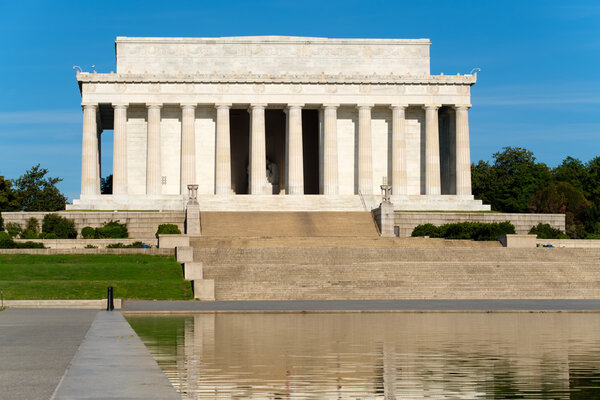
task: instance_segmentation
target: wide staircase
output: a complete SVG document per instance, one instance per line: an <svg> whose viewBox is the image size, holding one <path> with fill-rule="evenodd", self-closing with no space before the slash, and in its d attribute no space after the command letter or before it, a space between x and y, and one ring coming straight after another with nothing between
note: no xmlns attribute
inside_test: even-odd
<svg viewBox="0 0 600 400"><path fill-rule="evenodd" d="M215 300L320 300L365 299L600 299L600 249L532 248L528 249L502 248L498 242L478 242L415 238L380 238L370 213L247 213L202 213L203 236L191 238L190 244L194 249L194 261L202 262L204 278L215 280Z"/></svg>

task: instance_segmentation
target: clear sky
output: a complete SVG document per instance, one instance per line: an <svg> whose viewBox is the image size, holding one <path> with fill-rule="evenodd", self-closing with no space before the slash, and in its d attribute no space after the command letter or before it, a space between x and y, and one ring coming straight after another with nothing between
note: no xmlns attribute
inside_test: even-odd
<svg viewBox="0 0 600 400"><path fill-rule="evenodd" d="M0 175L13 179L38 162L52 174L64 178L59 187L70 199L79 197L81 160L81 101L72 66L78 65L88 72L94 64L98 73L115 70L114 39L118 36L210 37L214 36L281 35L362 38L431 38L431 74L463 74L475 67L481 68L477 83L472 89L472 108L470 112L471 148L472 160L486 159L505 146L523 146L533 151L539 160L553 166L569 155L587 161L600 153L600 1L507 0L489 1L357 1L353 0L253 1L66 1L0 0ZM103 176L111 173L112 135L105 135L103 142Z"/></svg>

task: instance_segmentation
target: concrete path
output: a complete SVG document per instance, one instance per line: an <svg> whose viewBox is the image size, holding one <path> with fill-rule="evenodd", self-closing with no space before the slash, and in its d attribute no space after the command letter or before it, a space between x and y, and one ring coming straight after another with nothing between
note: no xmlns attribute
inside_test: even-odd
<svg viewBox="0 0 600 400"><path fill-rule="evenodd" d="M181 400L179 396L137 335L119 312L99 311L93 323L63 379L57 388L52 400L118 399L171 400Z"/></svg>
<svg viewBox="0 0 600 400"><path fill-rule="evenodd" d="M89 328L98 310L31 309L10 309L0 312L0 400L48 400L51 396Z"/></svg>
<svg viewBox="0 0 600 400"><path fill-rule="evenodd" d="M363 300L348 300L344 301L219 301L211 302L189 301L126 301L124 305L124 311L145 311L149 312L184 311L194 312L209 311L243 311L258 312L299 311L442 311L596 311L600 312L600 300Z"/></svg>

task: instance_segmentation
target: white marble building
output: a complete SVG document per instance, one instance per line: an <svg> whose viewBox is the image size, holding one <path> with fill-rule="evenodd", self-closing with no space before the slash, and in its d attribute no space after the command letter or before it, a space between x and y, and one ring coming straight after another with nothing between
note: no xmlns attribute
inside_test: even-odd
<svg viewBox="0 0 600 400"><path fill-rule="evenodd" d="M69 209L183 209L189 184L198 184L201 210L364 210L379 203L383 178L390 184L396 210L489 210L471 195L468 111L470 104L470 86L476 82L476 75L429 75L429 39L337 39L269 36L261 37L191 38L116 38L117 73L77 73L77 80L82 94L83 120L82 177L81 197ZM103 130L114 130L113 195L100 195L100 143Z"/></svg>

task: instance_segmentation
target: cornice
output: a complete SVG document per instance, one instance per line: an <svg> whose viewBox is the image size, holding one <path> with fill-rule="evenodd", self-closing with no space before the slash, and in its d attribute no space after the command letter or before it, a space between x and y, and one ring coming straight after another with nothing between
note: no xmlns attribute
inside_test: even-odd
<svg viewBox="0 0 600 400"><path fill-rule="evenodd" d="M355 74L347 75L341 74L332 75L320 74L316 75L308 74L285 74L277 75L255 74L223 74L169 75L137 74L120 74L112 73L108 74L88 73L77 72L77 79L79 83L207 83L270 84L361 84L369 85L380 84L457 85L473 85L477 79L477 75L433 75L417 76L389 74L385 75L363 75Z"/></svg>

